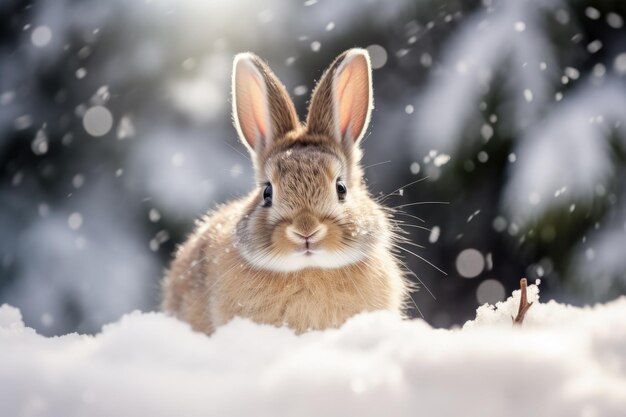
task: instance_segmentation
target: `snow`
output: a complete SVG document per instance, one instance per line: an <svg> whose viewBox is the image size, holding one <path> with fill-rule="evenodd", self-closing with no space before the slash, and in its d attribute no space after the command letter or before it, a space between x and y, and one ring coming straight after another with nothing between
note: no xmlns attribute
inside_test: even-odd
<svg viewBox="0 0 626 417"><path fill-rule="evenodd" d="M626 120L621 109L626 108L626 97L619 82L614 79L607 79L601 87L595 87L589 83L574 92L556 108L548 114L544 120L524 133L516 147L517 163L509 167L509 178L502 201L506 211L521 224L531 223L550 208L565 204L569 201L588 201L592 199L597 184L605 184L614 173L614 165L611 160L610 145L611 135L615 133L622 137L625 131L623 125ZM555 199L553 194L564 186L567 187L567 199ZM528 199L534 193L538 201L534 204Z"/></svg>
<svg viewBox="0 0 626 417"><path fill-rule="evenodd" d="M435 147L441 151L453 155L459 151L466 132L478 130L482 124L483 118L478 106L481 99L492 89L491 85L499 70L507 74L506 81L501 87L505 96L506 111L502 113L504 125L511 125L520 130L531 124L542 115L541 109L548 104L553 90L552 85L554 74L540 70L540 63L550 68L556 67L551 43L548 36L541 28L545 13L558 4L560 0L533 0L522 2L514 0L499 0L491 7L467 17L442 50L440 59L441 68L431 73L430 79L416 107L414 128L420 140L412 144L416 155L423 154L426 150Z"/></svg>
<svg viewBox="0 0 626 417"><path fill-rule="evenodd" d="M95 336L72 334L49 339L24 326L19 310L4 304L0 311L0 414L10 416L172 416L214 416L424 415L433 416L467 415L494 416L622 416L626 406L626 328L622 323L626 312L626 297L603 305L581 308L551 302L538 303L538 287L529 286L529 299L534 302L522 327L512 327L511 318L517 310L519 290L505 302L479 307L475 320L466 323L462 329L434 329L421 320L404 320L385 312L362 314L348 321L342 328L297 336L288 329L261 325L237 318L209 337L192 331L186 324L160 313L132 313L105 327Z"/></svg>
<svg viewBox="0 0 626 417"><path fill-rule="evenodd" d="M623 78L626 73L626 52L608 49L599 39L583 39L584 23L573 18L576 14L571 6L560 0L493 0L485 3L486 7L464 18L434 58L435 66L428 74L429 80L416 100L413 122L416 140L410 143L414 159L434 148L463 163L468 174L475 169L474 161L488 163L492 155L479 148L489 140L514 137L512 151L509 155L504 191L500 199L500 210L510 225L507 231L523 240L538 225L554 219L554 213L577 213L564 219L573 221L608 198L611 205L623 206L621 199L611 203L611 187L621 181L619 158L615 158L615 149L626 143L626 97ZM565 262L566 275L589 287L594 296L605 297L625 282L626 258L622 255L626 234L620 226L621 218L614 222L602 215L604 221L615 226L589 232L594 249L582 244ZM545 24L548 15L573 34L571 41L581 45L571 49L580 55L594 54L604 48L608 58L594 64L590 72L581 61L558 47ZM586 19L604 19L611 28L623 28L623 17L613 12L604 14L592 7L586 7ZM563 232L542 227L550 241ZM486 106L494 96L500 96L500 103L492 109ZM496 230L504 231L507 227L501 220L493 224ZM595 62L593 56L586 56L587 61Z"/></svg>
<svg viewBox="0 0 626 417"><path fill-rule="evenodd" d="M626 245L626 207L617 207L607 216L608 220L597 230L592 231L587 239L579 244L571 257L571 265L569 269L570 276L574 277L579 285L584 285L585 290L597 297L605 297L613 285L626 285L626 262L623 249ZM594 277L591 281L588 276Z"/></svg>
<svg viewBox="0 0 626 417"><path fill-rule="evenodd" d="M43 201L37 206L41 216L23 229L19 240L4 239L0 244L0 252L11 253L10 248L15 247L15 264L20 266L16 279L4 292L5 299L20 307L26 322L46 334L59 334L69 328L85 331L95 331L104 324L118 319L124 314L138 308L148 308L156 298L157 288L154 278L160 276L160 268L151 261L148 243L138 231L141 226L128 208L129 202L119 199L115 207L103 203L103 196L115 195L115 189L109 180L92 177L89 186L83 188L68 200L68 207L61 209ZM20 225L9 215L0 216L0 230L9 235Z"/></svg>

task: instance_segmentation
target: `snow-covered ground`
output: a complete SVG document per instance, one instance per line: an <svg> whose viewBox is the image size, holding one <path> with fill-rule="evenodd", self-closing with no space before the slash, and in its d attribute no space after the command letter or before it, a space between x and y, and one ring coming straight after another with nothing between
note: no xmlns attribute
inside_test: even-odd
<svg viewBox="0 0 626 417"><path fill-rule="evenodd" d="M403 321L387 313L361 314L338 329L295 336L289 329L258 325L243 319L234 320L210 337L193 332L186 324L159 313L133 313L103 328L102 332L94 336L72 334L48 339L25 327L18 310L6 305L0 307L0 416L12 416L398 416L551 416L626 416L626 298L588 308L579 308L551 302L533 304L522 328L513 328L510 321L518 306L519 292L496 307L484 305L477 310L476 319L466 323L462 329L434 329L421 320ZM538 300L537 286L529 286L529 300Z"/></svg>

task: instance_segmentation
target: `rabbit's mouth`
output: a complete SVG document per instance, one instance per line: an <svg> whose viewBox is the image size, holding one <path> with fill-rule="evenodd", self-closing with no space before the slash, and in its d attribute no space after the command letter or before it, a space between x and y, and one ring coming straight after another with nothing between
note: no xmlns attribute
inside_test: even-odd
<svg viewBox="0 0 626 417"><path fill-rule="evenodd" d="M320 245L307 241L307 242L302 245L302 246L295 250L295 253L298 254L306 256L311 256L319 252L318 247Z"/></svg>
<svg viewBox="0 0 626 417"><path fill-rule="evenodd" d="M281 272L291 272L309 268L324 269L330 269L339 268L359 262L365 257L369 255L369 247L353 236L346 240L346 231L333 221L322 222L317 221L301 222L285 222L275 227L268 245L244 245L240 246L240 252L247 261L257 268ZM254 243L265 243L263 242L250 242Z"/></svg>
<svg viewBox="0 0 626 417"><path fill-rule="evenodd" d="M310 268L331 269L343 267L361 261L364 256L364 252L358 248L345 248L339 251L326 248L322 245L317 246L309 245L309 247L302 245L280 254L277 253L264 255L242 251L243 256L253 265L259 268L264 269L281 272L292 272Z"/></svg>
<svg viewBox="0 0 626 417"><path fill-rule="evenodd" d="M296 252L300 254L301 254L305 256L312 256L317 252L312 249L308 248L304 249Z"/></svg>

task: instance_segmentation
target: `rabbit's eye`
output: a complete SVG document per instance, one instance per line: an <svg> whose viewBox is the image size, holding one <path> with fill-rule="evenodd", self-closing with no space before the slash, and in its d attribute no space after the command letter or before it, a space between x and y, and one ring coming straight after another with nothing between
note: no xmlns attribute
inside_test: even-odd
<svg viewBox="0 0 626 417"><path fill-rule="evenodd" d="M346 186L344 182L340 180L339 179L336 183L336 188L338 196L340 201L343 201L345 198L347 191L347 190Z"/></svg>
<svg viewBox="0 0 626 417"><path fill-rule="evenodd" d="M272 204L272 198L273 192L272 185L268 183L265 187L263 191L263 207L270 207Z"/></svg>

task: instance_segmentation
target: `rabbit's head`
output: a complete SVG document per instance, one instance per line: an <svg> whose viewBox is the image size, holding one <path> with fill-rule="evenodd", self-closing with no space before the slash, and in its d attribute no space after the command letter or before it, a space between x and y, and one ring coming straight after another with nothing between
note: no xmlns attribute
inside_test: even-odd
<svg viewBox="0 0 626 417"><path fill-rule="evenodd" d="M277 271L293 271L305 268L337 268L364 260L387 247L389 239L387 220L380 207L371 200L363 183L359 144L367 128L372 107L371 67L367 51L360 49L351 49L339 56L326 71L314 90L305 124L300 123L293 104L285 88L265 63L253 54L240 54L235 58L233 74L233 117L239 136L250 151L254 165L258 188L242 219L238 223L235 242L243 256L255 267Z"/></svg>

